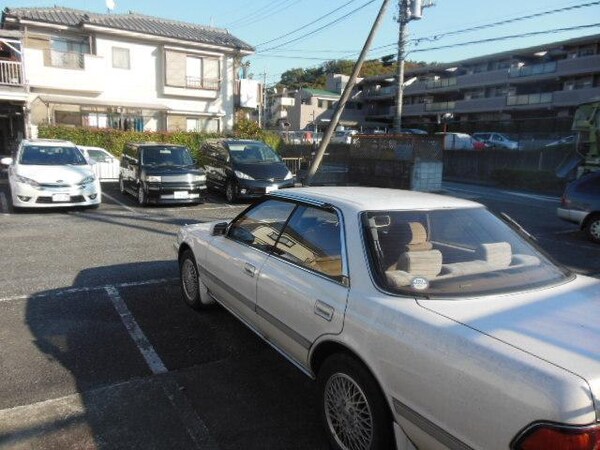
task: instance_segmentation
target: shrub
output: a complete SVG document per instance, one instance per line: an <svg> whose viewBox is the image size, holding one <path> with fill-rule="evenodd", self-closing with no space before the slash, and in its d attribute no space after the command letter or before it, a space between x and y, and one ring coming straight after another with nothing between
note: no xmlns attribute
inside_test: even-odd
<svg viewBox="0 0 600 450"><path fill-rule="evenodd" d="M200 146L207 139L212 138L227 137L223 134L217 133L189 132L183 131L129 131L83 127L55 126L43 125L38 128L38 137L43 138L69 140L78 145L103 147L116 156L120 156L126 144L130 142L156 142L183 145L189 148L194 156L202 164L202 156L199 151ZM233 135L238 138L262 140L277 150L281 145L282 140L276 133L263 130L254 122L239 121Z"/></svg>

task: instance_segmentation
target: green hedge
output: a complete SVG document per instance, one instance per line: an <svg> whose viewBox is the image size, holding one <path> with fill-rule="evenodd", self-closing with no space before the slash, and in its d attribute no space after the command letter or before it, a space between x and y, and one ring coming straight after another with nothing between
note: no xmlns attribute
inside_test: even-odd
<svg viewBox="0 0 600 450"><path fill-rule="evenodd" d="M525 189L535 191L557 193L561 193L564 188L564 181L558 178L553 172L547 171L540 171L516 169L497 169L492 172L492 179L502 186L510 188Z"/></svg>
<svg viewBox="0 0 600 450"><path fill-rule="evenodd" d="M212 138L234 137L244 139L257 139L265 142L276 150L281 146L282 140L276 133L266 131L256 127L249 126L244 120L238 125L233 133L227 134L178 131L168 132L156 132L146 131L142 132L92 128L86 127L52 126L43 125L38 128L38 138L58 139L71 141L78 145L102 147L106 149L116 156L120 156L126 144L130 142L157 142L184 145L190 149L195 157L202 163L202 156L199 152L200 145L207 139Z"/></svg>

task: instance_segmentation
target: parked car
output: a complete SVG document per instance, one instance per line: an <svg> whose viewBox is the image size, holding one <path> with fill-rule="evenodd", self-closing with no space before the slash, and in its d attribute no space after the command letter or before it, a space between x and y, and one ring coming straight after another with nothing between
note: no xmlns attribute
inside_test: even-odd
<svg viewBox="0 0 600 450"><path fill-rule="evenodd" d="M594 242L600 243L600 170L583 176L568 184L561 199L561 205L556 212L561 219L576 223L585 231L589 239Z"/></svg>
<svg viewBox="0 0 600 450"><path fill-rule="evenodd" d="M405 129L402 129L401 132L402 133L418 135L426 135L429 133L426 131L421 129L413 128L409 128Z"/></svg>
<svg viewBox="0 0 600 450"><path fill-rule="evenodd" d="M486 148L486 144L474 138L468 134L464 133L450 132L440 132L436 135L444 135L444 150L483 150Z"/></svg>
<svg viewBox="0 0 600 450"><path fill-rule="evenodd" d="M262 141L226 139L207 140L202 146L201 150L206 161L205 167L208 188L224 192L228 203L234 202L241 198L249 198L258 197L270 192L280 189L294 186L294 177L278 154Z"/></svg>
<svg viewBox="0 0 600 450"><path fill-rule="evenodd" d="M176 241L184 302L204 311L217 301L305 373L318 380L321 418L333 449L388 449L396 438L397 448L513 449L594 449L600 435L600 280L573 274L549 260L524 235L477 203L438 195L396 190L355 187L313 187L278 191L262 198L230 222L196 224L181 228Z"/></svg>
<svg viewBox="0 0 600 450"><path fill-rule="evenodd" d="M519 150L519 143L513 140L505 134L493 132L475 132L472 136L477 139L492 147L504 149L515 150Z"/></svg>
<svg viewBox="0 0 600 450"><path fill-rule="evenodd" d="M158 143L131 143L126 145L121 162L119 181L119 187L122 194L128 193L136 197L140 205L144 206L150 203L199 203L204 200L206 189L206 177L204 171L198 167L188 148L184 146Z"/></svg>
<svg viewBox="0 0 600 450"><path fill-rule="evenodd" d="M99 147L83 146L78 146L78 147L91 164L94 171L97 177L100 181L118 181L120 172L120 162L118 158L114 156L105 149Z"/></svg>
<svg viewBox="0 0 600 450"><path fill-rule="evenodd" d="M40 208L74 206L81 206L98 207L101 202L101 186L89 163L79 149L72 142L59 140L39 139L22 140L14 158L2 158L1 163L8 166L8 177L11 193L13 208Z"/></svg>
<svg viewBox="0 0 600 450"><path fill-rule="evenodd" d="M355 136L358 134L358 130L339 130L334 132L333 136L331 138L331 143L352 144L353 138Z"/></svg>

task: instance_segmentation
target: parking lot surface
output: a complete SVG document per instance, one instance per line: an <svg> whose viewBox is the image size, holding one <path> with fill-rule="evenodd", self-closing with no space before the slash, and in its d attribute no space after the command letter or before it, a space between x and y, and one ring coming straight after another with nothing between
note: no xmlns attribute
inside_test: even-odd
<svg viewBox="0 0 600 450"><path fill-rule="evenodd" d="M202 205L140 208L132 197L121 195L114 184L105 184L103 203L98 210L47 210L15 213L10 206L6 180L0 180L0 232L2 236L2 268L0 282L0 448L198 448L231 449L321 449L328 448L318 419L317 386L220 307L199 314L184 306L178 283L178 271L173 244L179 226L186 224L232 218L244 208L245 204L226 205L220 196L212 196ZM573 270L597 276L600 272L600 247L590 244L574 225L559 221L554 212L558 199L453 184L447 186L448 193L484 202L493 210L507 212L535 235L542 247Z"/></svg>

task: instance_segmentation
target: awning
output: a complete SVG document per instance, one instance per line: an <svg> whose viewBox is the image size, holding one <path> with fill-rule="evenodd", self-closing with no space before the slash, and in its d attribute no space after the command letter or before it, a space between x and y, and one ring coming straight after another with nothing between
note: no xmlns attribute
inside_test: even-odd
<svg viewBox="0 0 600 450"><path fill-rule="evenodd" d="M50 95L39 95L37 98L44 103L77 105L86 106L97 106L116 107L140 109L167 111L171 109L165 105L150 103L124 102L119 100L109 100L72 96Z"/></svg>

